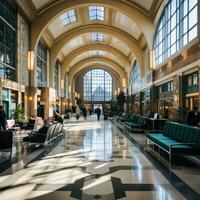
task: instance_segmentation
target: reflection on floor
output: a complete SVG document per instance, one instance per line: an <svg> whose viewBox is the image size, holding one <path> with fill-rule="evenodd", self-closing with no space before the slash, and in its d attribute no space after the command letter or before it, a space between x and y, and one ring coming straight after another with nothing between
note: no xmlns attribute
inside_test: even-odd
<svg viewBox="0 0 200 200"><path fill-rule="evenodd" d="M145 199L172 200L179 200L186 199L156 167L146 158L144 154L125 137L121 133L111 122L107 121L98 122L91 120L90 121L70 122L65 127L66 131L66 137L45 157L39 160L26 165L23 169L3 174L0 178L0 200L22 200L26 199L39 200L48 200L87 199L87 200L94 199L131 199L141 200Z"/></svg>

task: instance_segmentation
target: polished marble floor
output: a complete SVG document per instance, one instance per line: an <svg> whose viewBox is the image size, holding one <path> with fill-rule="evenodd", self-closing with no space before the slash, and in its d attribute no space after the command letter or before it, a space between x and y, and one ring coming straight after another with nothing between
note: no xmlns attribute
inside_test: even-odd
<svg viewBox="0 0 200 200"><path fill-rule="evenodd" d="M139 148L132 143L109 121L104 121L96 122L95 118L87 121L81 120L79 122L75 121L68 122L65 126L66 134L63 140L46 156L25 166L19 170L10 170L9 173L5 173L0 176L0 200L22 200L26 199L37 200L48 200L89 199L105 199L110 200L114 199L149 200L181 200L188 199L181 191L176 189L175 183L164 175L141 151Z"/></svg>

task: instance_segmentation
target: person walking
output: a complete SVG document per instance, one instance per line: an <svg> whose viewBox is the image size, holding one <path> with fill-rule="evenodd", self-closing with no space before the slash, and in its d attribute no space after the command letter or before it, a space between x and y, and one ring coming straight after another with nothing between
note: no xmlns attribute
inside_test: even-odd
<svg viewBox="0 0 200 200"><path fill-rule="evenodd" d="M86 120L87 118L87 111L85 106L83 106L82 110L84 119Z"/></svg>
<svg viewBox="0 0 200 200"><path fill-rule="evenodd" d="M76 107L76 112L75 113L77 121L78 119L79 121L80 115L80 109L78 105Z"/></svg>
<svg viewBox="0 0 200 200"><path fill-rule="evenodd" d="M99 105L96 110L97 118L98 122L100 120L101 110Z"/></svg>
<svg viewBox="0 0 200 200"><path fill-rule="evenodd" d="M90 119L92 115L92 108L89 108L89 109Z"/></svg>
<svg viewBox="0 0 200 200"><path fill-rule="evenodd" d="M0 106L0 130L6 130L6 114L4 110L3 106Z"/></svg>

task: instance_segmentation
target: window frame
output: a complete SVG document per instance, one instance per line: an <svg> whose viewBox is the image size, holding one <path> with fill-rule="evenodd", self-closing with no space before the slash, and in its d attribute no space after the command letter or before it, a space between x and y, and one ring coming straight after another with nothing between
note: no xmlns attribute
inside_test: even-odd
<svg viewBox="0 0 200 200"><path fill-rule="evenodd" d="M83 78L83 91L84 101L95 102L108 102L112 99L113 95L113 80L111 74L105 70L103 69L95 68L91 70L87 72L86 72ZM97 89L100 85L104 87L100 88L99 87L99 91L96 91ZM94 95L95 91L97 92L95 97Z"/></svg>

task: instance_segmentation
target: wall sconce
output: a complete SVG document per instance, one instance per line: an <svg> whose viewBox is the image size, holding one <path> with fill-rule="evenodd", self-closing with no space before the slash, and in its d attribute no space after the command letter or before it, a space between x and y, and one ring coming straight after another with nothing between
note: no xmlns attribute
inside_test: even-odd
<svg viewBox="0 0 200 200"><path fill-rule="evenodd" d="M34 52L32 51L28 51L28 68L29 70L33 70L34 66Z"/></svg>
<svg viewBox="0 0 200 200"><path fill-rule="evenodd" d="M150 69L155 69L155 53L154 49L151 49L150 52Z"/></svg>
<svg viewBox="0 0 200 200"><path fill-rule="evenodd" d="M75 92L75 98L77 98L78 94L77 96L77 92Z"/></svg>
<svg viewBox="0 0 200 200"><path fill-rule="evenodd" d="M120 94L120 88L118 88L118 94Z"/></svg>
<svg viewBox="0 0 200 200"><path fill-rule="evenodd" d="M123 88L127 87L126 86L126 82L125 78L123 78L122 83Z"/></svg>
<svg viewBox="0 0 200 200"><path fill-rule="evenodd" d="M61 89L64 89L64 80L61 80Z"/></svg>
<svg viewBox="0 0 200 200"><path fill-rule="evenodd" d="M39 97L36 99L39 101L41 101L41 98Z"/></svg>
<svg viewBox="0 0 200 200"><path fill-rule="evenodd" d="M69 85L69 93L71 93L71 85Z"/></svg>
<svg viewBox="0 0 200 200"><path fill-rule="evenodd" d="M117 90L115 90L115 96L117 96Z"/></svg>
<svg viewBox="0 0 200 200"><path fill-rule="evenodd" d="M79 99L80 99L80 95L79 92L77 96L78 98Z"/></svg>
<svg viewBox="0 0 200 200"><path fill-rule="evenodd" d="M29 96L28 100L31 101L33 100L32 96Z"/></svg>

